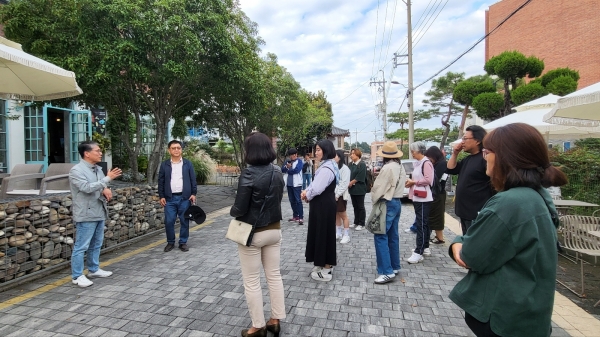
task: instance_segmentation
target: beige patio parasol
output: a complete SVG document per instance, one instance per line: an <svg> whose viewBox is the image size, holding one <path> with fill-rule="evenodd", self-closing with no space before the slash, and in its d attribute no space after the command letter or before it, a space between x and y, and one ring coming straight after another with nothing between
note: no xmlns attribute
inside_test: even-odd
<svg viewBox="0 0 600 337"><path fill-rule="evenodd" d="M32 55L22 51L21 45L0 36L0 99L9 99L35 101L40 101L65 98L79 95L83 93L77 84L74 73L66 70Z"/></svg>
<svg viewBox="0 0 600 337"><path fill-rule="evenodd" d="M600 82L574 92L559 99L551 111L544 115L543 120L549 123L563 125L594 127L600 126Z"/></svg>
<svg viewBox="0 0 600 337"><path fill-rule="evenodd" d="M486 124L483 126L488 132L496 128L513 123L523 123L531 125L539 131L547 140L551 139L556 140L567 140L585 138L600 138L600 127L593 127L576 125L552 124L543 121L544 117L557 105L557 98L560 102L560 97L551 94L523 104L515 108L516 112Z"/></svg>

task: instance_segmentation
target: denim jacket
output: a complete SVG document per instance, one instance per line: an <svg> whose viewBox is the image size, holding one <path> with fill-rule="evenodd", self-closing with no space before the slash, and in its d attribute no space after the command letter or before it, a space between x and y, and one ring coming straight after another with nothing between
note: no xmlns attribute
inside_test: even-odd
<svg viewBox="0 0 600 337"><path fill-rule="evenodd" d="M102 194L103 189L106 188L111 179L105 176L100 166L94 165L82 160L69 171L69 180L72 199L72 208L73 220L76 222L99 221L105 220L108 216L108 212L106 200Z"/></svg>

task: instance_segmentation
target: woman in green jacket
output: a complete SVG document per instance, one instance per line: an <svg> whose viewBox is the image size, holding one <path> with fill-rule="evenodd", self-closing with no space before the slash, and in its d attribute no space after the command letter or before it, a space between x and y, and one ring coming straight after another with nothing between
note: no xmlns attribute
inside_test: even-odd
<svg viewBox="0 0 600 337"><path fill-rule="evenodd" d="M477 336L550 336L556 277L557 253L556 249L558 218L552 199L544 187L561 186L568 182L565 174L550 164L546 143L541 134L534 128L524 123L514 123L493 130L483 140L483 155L487 163L486 173L491 179L491 183L498 193L487 202L464 236L457 236L450 248L450 254L459 266L469 269L467 276L457 284L450 294L449 298L465 311L465 322Z"/></svg>

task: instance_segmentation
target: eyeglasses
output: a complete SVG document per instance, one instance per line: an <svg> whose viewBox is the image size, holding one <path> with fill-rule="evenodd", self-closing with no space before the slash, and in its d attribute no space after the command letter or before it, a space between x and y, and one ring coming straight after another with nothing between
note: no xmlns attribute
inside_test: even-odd
<svg viewBox="0 0 600 337"><path fill-rule="evenodd" d="M170 150L182 150L182 148L180 147L171 147Z"/></svg>
<svg viewBox="0 0 600 337"><path fill-rule="evenodd" d="M493 151L483 148L482 151L483 156L484 160L486 158L488 154L493 153L494 153Z"/></svg>
<svg viewBox="0 0 600 337"><path fill-rule="evenodd" d="M462 141L465 141L469 139L474 139L474 137L462 137Z"/></svg>

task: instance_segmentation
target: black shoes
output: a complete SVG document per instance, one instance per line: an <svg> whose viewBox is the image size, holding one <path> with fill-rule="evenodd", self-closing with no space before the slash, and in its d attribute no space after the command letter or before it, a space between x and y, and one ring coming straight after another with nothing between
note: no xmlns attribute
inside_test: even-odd
<svg viewBox="0 0 600 337"><path fill-rule="evenodd" d="M270 325L266 325L266 327L267 331L272 332L274 335L274 337L278 337L281 329L279 323L275 323L277 324Z"/></svg>
<svg viewBox="0 0 600 337"><path fill-rule="evenodd" d="M242 330L241 335L243 337L266 337L267 335L267 331L266 327L264 327L258 330L253 333L248 333L248 330L250 329L246 329Z"/></svg>
<svg viewBox="0 0 600 337"><path fill-rule="evenodd" d="M189 246L188 248L187 244L183 243L185 244L180 244L179 247L180 250L184 252L185 252L189 251Z"/></svg>
<svg viewBox="0 0 600 337"><path fill-rule="evenodd" d="M174 244L167 244L164 249L164 252L168 252L172 250L174 248Z"/></svg>

